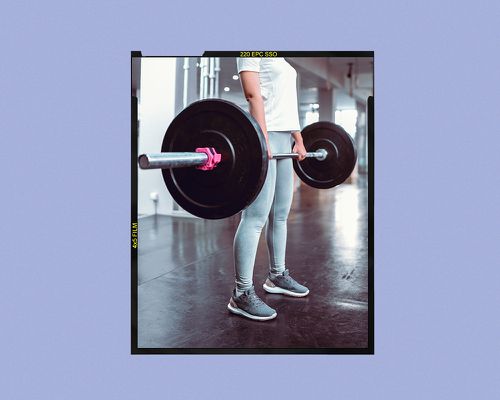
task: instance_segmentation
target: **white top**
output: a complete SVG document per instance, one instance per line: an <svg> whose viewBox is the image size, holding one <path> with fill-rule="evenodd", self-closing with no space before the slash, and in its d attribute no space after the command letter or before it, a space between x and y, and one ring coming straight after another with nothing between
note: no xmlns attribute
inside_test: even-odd
<svg viewBox="0 0 500 400"><path fill-rule="evenodd" d="M237 58L237 65L238 73L245 71L253 71L259 73L261 94L264 100L264 105L267 131L300 131L297 95L296 80L297 74L294 68L283 58Z"/></svg>

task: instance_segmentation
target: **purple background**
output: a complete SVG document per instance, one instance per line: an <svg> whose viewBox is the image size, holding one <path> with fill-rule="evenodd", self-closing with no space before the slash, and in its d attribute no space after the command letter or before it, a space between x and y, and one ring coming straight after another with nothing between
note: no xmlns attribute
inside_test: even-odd
<svg viewBox="0 0 500 400"><path fill-rule="evenodd" d="M2 5L0 29L2 39L0 127L2 163L2 273L0 338L2 342L0 398L13 399L31 398L66 399L239 398L242 393L256 396L271 393L298 399L312 394L339 399L381 398L416 399L472 398L487 399L500 398L499 190L499 82L500 6L494 2L324 2L201 2L182 5L164 1L126 2L17 2ZM375 256L375 356L130 356L130 250L129 246L130 180L130 50L142 50L144 55L195 55L207 50L374 50L376 87Z"/></svg>

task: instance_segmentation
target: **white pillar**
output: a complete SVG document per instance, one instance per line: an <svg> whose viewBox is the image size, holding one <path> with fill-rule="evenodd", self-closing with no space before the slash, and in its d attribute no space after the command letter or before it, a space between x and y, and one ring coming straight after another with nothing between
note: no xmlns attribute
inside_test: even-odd
<svg viewBox="0 0 500 400"><path fill-rule="evenodd" d="M138 150L139 154L148 152L155 153L160 151L164 135L175 114L176 58L141 58L141 86L139 102L139 133ZM155 213L155 203L152 198L156 192L158 199L158 206L157 213L162 214L171 214L173 201L163 182L161 170L144 170L138 169L138 213L150 215Z"/></svg>

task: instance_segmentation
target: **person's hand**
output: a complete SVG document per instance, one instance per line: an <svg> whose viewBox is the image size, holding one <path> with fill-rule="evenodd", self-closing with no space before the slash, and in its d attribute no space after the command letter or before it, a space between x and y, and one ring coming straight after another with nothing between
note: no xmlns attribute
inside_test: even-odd
<svg viewBox="0 0 500 400"><path fill-rule="evenodd" d="M268 158L271 159L272 159L272 155L271 148L268 138L266 136L266 142Z"/></svg>
<svg viewBox="0 0 500 400"><path fill-rule="evenodd" d="M305 159L306 158L305 156L307 152L302 142L296 142L293 148L292 152L300 154L299 155L298 161L301 161Z"/></svg>

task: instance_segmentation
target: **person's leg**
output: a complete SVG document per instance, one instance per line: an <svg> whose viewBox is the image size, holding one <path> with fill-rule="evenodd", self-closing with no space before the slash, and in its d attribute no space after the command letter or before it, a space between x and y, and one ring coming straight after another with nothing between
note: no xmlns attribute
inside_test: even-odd
<svg viewBox="0 0 500 400"><path fill-rule="evenodd" d="M293 168L292 159L276 160L276 176L275 193L266 228L266 239L269 253L270 265L270 272L275 275L281 274L285 269L285 257L287 237L287 220L291 205L293 196ZM287 153L291 151L291 133L280 132L274 135L276 152Z"/></svg>
<svg viewBox="0 0 500 400"><path fill-rule="evenodd" d="M276 171L276 160L270 160L266 180L261 191L253 203L242 212L240 223L235 235L233 251L234 251L235 275L235 288L230 299L227 307L233 313L255 320L265 321L275 318L277 315L276 311L263 302L256 293L253 284L253 276L254 264L260 235L268 217L274 194Z"/></svg>
<svg viewBox="0 0 500 400"><path fill-rule="evenodd" d="M270 212L266 230L266 239L269 252L270 266L269 274L263 286L266 291L272 293L283 294L296 297L301 297L305 296L309 293L309 289L295 281L290 275L285 263L285 257L287 237L287 220L291 205L293 196L293 165L291 159L283 159L277 161L276 174L276 188L273 203ZM291 152L291 134L280 133L279 142L275 146L279 148L278 152Z"/></svg>
<svg viewBox="0 0 500 400"><path fill-rule="evenodd" d="M237 291L240 293L252 287L253 283L253 272L258 243L261 233L269 214L274 194L276 174L276 160L270 160L266 180L261 191L253 203L242 212L241 219L234 240L234 244L235 282Z"/></svg>

